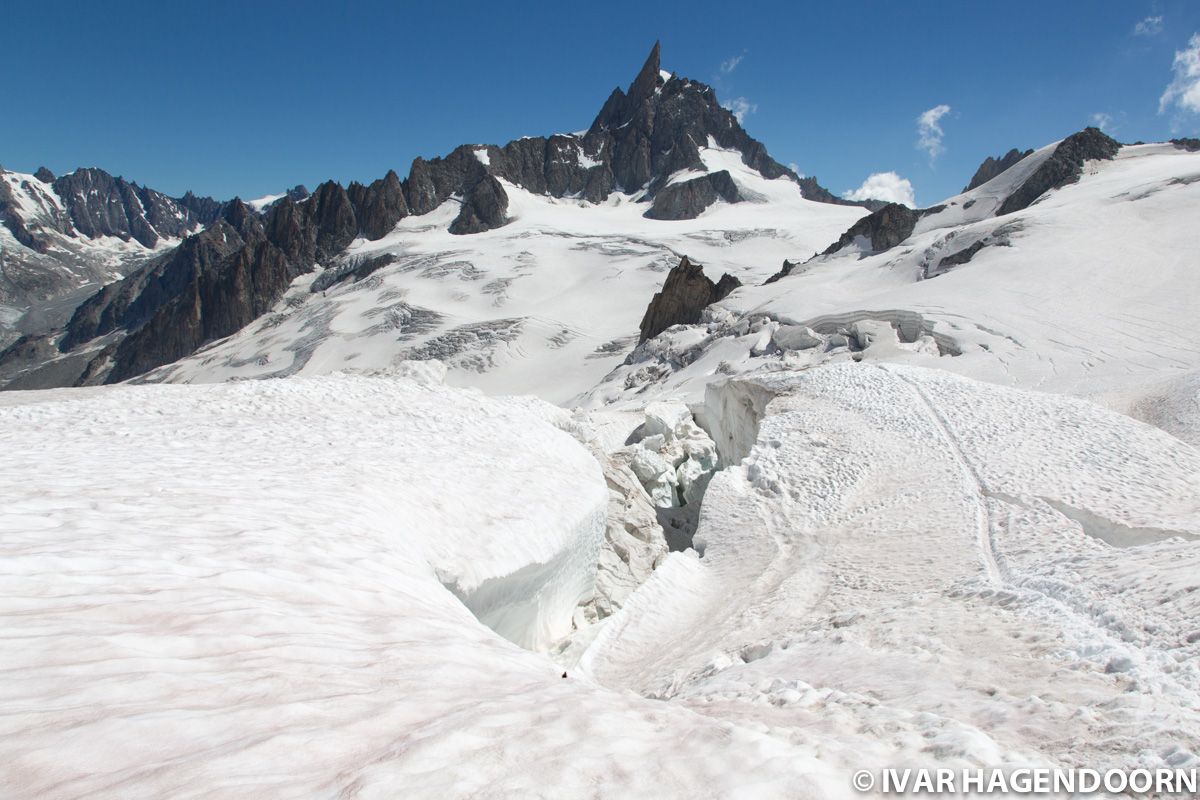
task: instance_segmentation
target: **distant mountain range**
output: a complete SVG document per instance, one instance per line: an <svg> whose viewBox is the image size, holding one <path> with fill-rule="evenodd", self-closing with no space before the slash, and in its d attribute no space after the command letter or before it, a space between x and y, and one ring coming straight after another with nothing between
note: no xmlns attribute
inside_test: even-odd
<svg viewBox="0 0 1200 800"><path fill-rule="evenodd" d="M33 175L5 172L0 187L0 220L14 241L0 241L3 275L0 300L8 309L0 321L25 336L0 358L0 381L54 362L32 385L56 385L123 380L186 355L203 344L235 332L274 304L293 278L334 261L354 239L380 240L407 216L428 214L453 197L459 209L447 230L460 236L494 229L507 223L509 199L505 184L554 198L578 198L598 205L617 193L644 203L646 218L666 220L693 219L718 200L733 203L744 200L728 172L707 170L700 153L709 144L739 153L743 163L767 179L789 178L803 197L817 202L852 205L774 161L719 102L711 87L662 71L657 43L627 91L615 89L586 133L523 138L504 145L462 145L443 158L415 159L405 181L393 171L370 185L323 183L311 195L294 191L269 204L218 201L193 195L172 198L96 169L82 169L57 179L44 169ZM81 285L92 292L107 284L65 320L62 307L78 303ZM58 302L58 315L43 313Z"/></svg>
<svg viewBox="0 0 1200 800"><path fill-rule="evenodd" d="M324 182L309 195L302 187L258 201L172 198L96 169L80 169L68 175L0 173L0 342L0 384L7 388L40 388L117 382L141 376L162 380L268 375L345 365L382 367L402 357L440 357L472 372L504 371L500 351L548 348L548 362L579 373L582 392L632 351L644 313L643 336L698 317L701 308L741 283L780 280L818 253L827 258L850 249L865 255L897 246L945 205L919 210L873 201L852 204L776 162L719 102L712 87L663 71L657 43L627 90L615 88L586 132L517 139L503 146L464 144L440 159L415 158L405 180L394 171L369 184ZM1120 145L1094 128L1067 138L1009 189L987 213L1010 214L1078 178L1086 160L1113 158ZM738 254L720 291L692 264L683 299L666 294L646 313L663 271L681 259L710 251L716 260ZM381 275L411 273L414 258L427 281L362 299L348 335L339 335L329 293L372 291ZM1031 162L1032 151L1015 150L981 164L967 191ZM616 270L582 296L601 268L592 264L571 285L556 285L576 268L573 254L605 254L604 269ZM478 275L487 306L465 313L471 293L446 292L446 280L474 281ZM983 244L974 242L927 268L927 276L971 258ZM223 342L204 362L220 369L197 369L193 359L174 371L151 373ZM396 318L390 345L371 318L372 311ZM359 341L339 355L313 356L334 341ZM612 305L602 321L587 312L588 298L598 307ZM399 297L433 292L439 296L420 304ZM538 325L547 331L536 343L525 340ZM570 239L569 254L552 242ZM586 370L570 365L591 358Z"/></svg>

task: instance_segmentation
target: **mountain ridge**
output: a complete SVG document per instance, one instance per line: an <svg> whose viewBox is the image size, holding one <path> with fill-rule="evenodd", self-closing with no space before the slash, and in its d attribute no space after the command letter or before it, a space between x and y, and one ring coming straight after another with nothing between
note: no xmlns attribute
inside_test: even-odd
<svg viewBox="0 0 1200 800"><path fill-rule="evenodd" d="M644 204L647 218L693 219L717 202L743 202L727 170L708 170L700 151L714 147L736 153L745 166L767 180L786 179L795 182L799 196L834 205L857 205L833 196L811 178L802 179L769 157L764 146L744 131L732 112L720 105L711 87L661 71L661 47L657 42L627 90L615 88L584 135L564 134L516 139L503 146L462 144L442 158L415 158L404 180L393 170L371 184L324 182L305 200L282 197L263 209L258 227L247 221L256 211L235 198L216 209L194 199L197 212L215 213L209 229L191 234L201 240L157 258L116 284L109 284L79 305L60 333L25 337L0 355L0 377L28 371L30 363L54 351L79 363L64 372L57 370L54 385L67 373L84 382L123 380L186 355L205 343L229 335L277 301L291 280L333 260L358 236L370 241L382 239L405 217L427 215L450 200L459 202L459 212L447 229L454 235L469 235L499 228L510 219L508 185L553 198L575 198L599 205L618 192ZM87 233L120 230L101 214L85 216ZM140 225L128 234L142 242L158 241ZM86 181L74 180L71 198L85 198ZM230 232L229 212L239 219Z"/></svg>

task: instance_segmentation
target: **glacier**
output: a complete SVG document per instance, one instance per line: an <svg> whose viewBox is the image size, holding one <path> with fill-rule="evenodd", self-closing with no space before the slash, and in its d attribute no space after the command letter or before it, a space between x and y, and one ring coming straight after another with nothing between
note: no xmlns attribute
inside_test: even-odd
<svg viewBox="0 0 1200 800"><path fill-rule="evenodd" d="M1006 200L1055 155L1055 142L988 181L923 212L899 244L879 251L866 235L828 250L865 210L807 201L792 178L767 179L710 141L698 169L668 176L667 185L727 170L744 202L717 201L692 221L646 220L638 192L615 192L601 203L536 195L507 182L509 224L465 237L448 234L462 198L401 221L379 240L356 239L337 261L296 279L275 308L236 333L123 386L0 394L0 664L6 676L0 725L0 794L16 796L709 797L853 798L852 771L879 765L1200 769L1200 273L1194 264L1200 154L1171 144L1131 144L1020 210L997 216ZM638 344L636 323L664 275L684 254L745 284L686 324Z"/></svg>

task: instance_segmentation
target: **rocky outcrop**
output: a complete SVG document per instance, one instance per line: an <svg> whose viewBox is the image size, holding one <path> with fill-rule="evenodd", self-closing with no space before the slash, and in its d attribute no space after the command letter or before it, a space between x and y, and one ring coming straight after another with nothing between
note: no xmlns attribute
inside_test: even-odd
<svg viewBox="0 0 1200 800"><path fill-rule="evenodd" d="M1058 144L1052 155L1035 170L1001 205L997 212L997 217L1026 208L1047 192L1075 182L1081 175L1084 162L1090 160L1112 160L1121 148L1119 143L1096 128L1090 127L1067 138Z"/></svg>
<svg viewBox="0 0 1200 800"><path fill-rule="evenodd" d="M1177 149L1182 149L1191 152L1195 152L1200 151L1200 139L1196 138L1177 138L1169 140Z"/></svg>
<svg viewBox="0 0 1200 800"><path fill-rule="evenodd" d="M34 174L35 179L36 178L44 183L52 183L55 179L54 173L44 166L40 166Z"/></svg>
<svg viewBox="0 0 1200 800"><path fill-rule="evenodd" d="M459 214L449 227L449 233L458 235L476 233L500 227L507 221L508 196L500 182L493 176L487 175L472 187L467 193Z"/></svg>
<svg viewBox="0 0 1200 800"><path fill-rule="evenodd" d="M719 199L731 203L735 203L741 200L737 187L727 169L692 179L671 184L664 187L656 194L650 209L643 215L649 218L664 220L694 219Z"/></svg>
<svg viewBox="0 0 1200 800"><path fill-rule="evenodd" d="M1031 148L1023 151L1014 148L998 158L987 157L977 170L963 192L971 191L994 178L1034 152Z"/></svg>
<svg viewBox="0 0 1200 800"><path fill-rule="evenodd" d="M772 284L790 275L801 264L784 259L781 269L766 279L763 285Z"/></svg>
<svg viewBox="0 0 1200 800"><path fill-rule="evenodd" d="M880 252L895 246L909 237L915 228L916 223L925 212L912 209L897 203L891 203L859 220L841 236L839 240L826 249L821 255L829 255L852 245L861 237L869 240L871 252Z"/></svg>
<svg viewBox="0 0 1200 800"><path fill-rule="evenodd" d="M390 170L384 178L374 181L368 186L352 182L346 191L355 213L359 230L366 239L378 240L392 231L399 220L409 215L409 211L401 182L395 171Z"/></svg>
<svg viewBox="0 0 1200 800"><path fill-rule="evenodd" d="M725 273L716 284L706 276L701 265L691 262L685 255L678 265L669 272L660 292L656 293L649 304L640 325L639 343L652 338L673 325L682 324L693 324L700 321L701 313L705 307L724 298L741 284L737 278Z"/></svg>

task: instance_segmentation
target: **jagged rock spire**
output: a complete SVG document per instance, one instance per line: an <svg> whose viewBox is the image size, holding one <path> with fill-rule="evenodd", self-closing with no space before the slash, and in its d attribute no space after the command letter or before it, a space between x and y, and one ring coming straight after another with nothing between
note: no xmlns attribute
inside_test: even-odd
<svg viewBox="0 0 1200 800"><path fill-rule="evenodd" d="M631 101L644 99L650 97L659 85L661 66L661 43L656 41L648 57L636 78L630 86L628 92L628 97Z"/></svg>
<svg viewBox="0 0 1200 800"><path fill-rule="evenodd" d="M701 265L690 261L686 255L681 258L680 263L669 272L660 291L654 295L646 310L640 326L639 343L644 342L675 324L693 324L699 322L704 308L724 298L742 283L726 272L716 284L706 276Z"/></svg>

